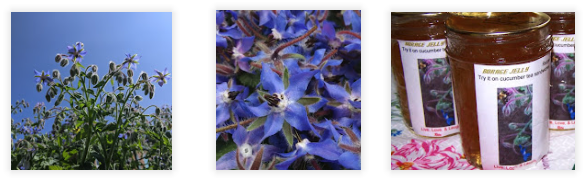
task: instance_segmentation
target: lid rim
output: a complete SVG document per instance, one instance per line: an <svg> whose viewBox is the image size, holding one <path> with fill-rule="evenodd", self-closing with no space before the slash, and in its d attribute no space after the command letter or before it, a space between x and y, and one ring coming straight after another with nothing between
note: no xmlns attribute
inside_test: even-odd
<svg viewBox="0 0 585 179"><path fill-rule="evenodd" d="M527 32L529 31L536 30L546 27L548 26L551 21L551 17L546 14L547 13L537 12L531 12L536 14L540 17L546 17L546 20L537 25L531 26L524 28L506 31L485 32L477 31L473 31L461 30L456 28L449 24L451 19L448 19L446 23L445 24L447 30L462 34L472 35L487 36L498 36L509 35ZM471 17L473 16L463 16L465 17ZM462 16L464 15L454 15L457 16ZM454 13L449 13L452 14L456 14Z"/></svg>

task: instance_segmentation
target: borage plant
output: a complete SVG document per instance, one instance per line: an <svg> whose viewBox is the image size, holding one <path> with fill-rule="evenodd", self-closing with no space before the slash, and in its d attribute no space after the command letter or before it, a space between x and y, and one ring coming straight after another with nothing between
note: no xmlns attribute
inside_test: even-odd
<svg viewBox="0 0 585 179"><path fill-rule="evenodd" d="M50 106L42 102L38 103L33 108L33 119L26 118L16 124L12 118L11 137L13 141L11 149L11 169L29 170L64 169L117 169L121 170L140 169L153 169L157 170L172 169L172 107L167 105L158 106L152 105L144 107L139 104L144 99L138 91L142 90L144 96L153 99L155 92L155 85L150 82L157 82L161 87L170 79L170 75L165 68L164 72L156 71L156 75L150 76L143 71L135 78L134 71L137 67L139 56L127 54L121 63L109 62L108 72L100 78L97 65L89 65L85 67L81 62L86 53L83 43L78 42L73 46L68 46L68 54L57 54L55 60L62 68L72 64L67 78L56 69L51 72L35 70L36 88L39 93L46 87L45 98L50 105L52 100L55 104ZM21 112L23 108L29 107L28 103L23 100L18 102L11 108L13 114ZM45 127L45 121L54 118L51 130L47 133L40 133ZM147 109L154 109L154 113L147 113ZM106 86L111 86L111 90L107 90Z"/></svg>
<svg viewBox="0 0 585 179"><path fill-rule="evenodd" d="M266 169L361 169L361 76L360 72L361 56L361 24L360 11L326 11L320 10L298 11L277 10L254 11L223 11L216 11L216 144L217 155L216 170L232 169L249 170Z"/></svg>

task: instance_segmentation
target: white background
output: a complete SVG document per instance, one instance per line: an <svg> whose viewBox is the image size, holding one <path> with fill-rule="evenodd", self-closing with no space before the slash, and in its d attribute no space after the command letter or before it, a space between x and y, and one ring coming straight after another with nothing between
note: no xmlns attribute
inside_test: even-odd
<svg viewBox="0 0 585 179"><path fill-rule="evenodd" d="M579 11L576 6L585 7L576 1L548 0L513 1L509 0L452 1L442 0L298 0L198 0L187 1L159 0L96 0L92 1L70 0L1 0L0 5L0 79L4 85L11 83L10 70L21 70L10 68L11 59L10 12L68 11L73 12L113 12L144 11L173 12L173 108L174 115L173 144L173 171L10 171L9 144L9 104L13 102L10 98L10 87L0 88L0 109L3 117L0 126L0 143L0 166L0 178L33 178L38 179L63 178L138 178L142 179L153 178L256 178L324 178L328 179L349 178L520 178L584 178L584 172L568 171L521 171L517 172L467 171L460 173L445 171L427 171L413 172L391 171L390 119L391 79L390 64L390 15L392 11L441 11L445 12L454 11ZM215 50L214 41L215 9L358 9L362 10L362 64L363 86L362 97L363 101L362 120L362 171L215 171L214 110L214 66ZM578 35L583 33L583 23L577 23ZM584 151L577 150L579 161L583 161ZM583 22L583 13L577 12L579 22ZM577 72L578 79L585 79L584 73ZM580 139L585 139L582 132L576 132ZM585 100L581 95L577 95L577 101ZM584 109L585 105L577 105L577 109ZM576 142L580 147L585 142ZM584 46L576 46L582 51ZM579 90L582 83L577 83Z"/></svg>

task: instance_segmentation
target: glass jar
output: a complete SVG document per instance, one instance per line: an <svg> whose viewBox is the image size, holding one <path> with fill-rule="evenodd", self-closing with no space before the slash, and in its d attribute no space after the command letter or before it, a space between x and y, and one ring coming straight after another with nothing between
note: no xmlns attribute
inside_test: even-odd
<svg viewBox="0 0 585 179"><path fill-rule="evenodd" d="M446 58L445 47L446 47L445 32L445 21L448 15L445 13L398 13L392 12L392 19L391 41L392 45L392 70L396 85L402 113L405 125L417 135L427 137L443 137L455 134L459 132L459 125L456 117L453 98L450 67Z"/></svg>
<svg viewBox="0 0 585 179"><path fill-rule="evenodd" d="M550 27L551 25L551 32L554 45L551 63L551 78L550 115L549 128L556 130L575 130L575 44L574 40L575 34L575 12L546 12L551 18Z"/></svg>
<svg viewBox="0 0 585 179"><path fill-rule="evenodd" d="M447 52L452 69L456 109L460 122L460 133L465 156L472 165L485 169L506 169L510 170L524 168L535 164L548 152L549 142L548 128L549 106L550 57L552 48L552 43L549 27L550 17L543 13L524 12L520 13L494 12L474 13L452 13L446 23L447 29Z"/></svg>

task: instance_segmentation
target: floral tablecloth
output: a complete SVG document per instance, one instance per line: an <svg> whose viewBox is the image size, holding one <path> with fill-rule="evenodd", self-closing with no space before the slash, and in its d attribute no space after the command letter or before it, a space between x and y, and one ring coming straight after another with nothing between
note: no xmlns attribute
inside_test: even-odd
<svg viewBox="0 0 585 179"><path fill-rule="evenodd" d="M471 165L466 161L461 144L461 139L459 134L444 138L437 139L425 138L414 135L404 124L395 95L394 82L392 88L393 97L391 129L392 163L391 165L393 170L423 170L427 169L442 170L477 170L479 169ZM575 130L568 131L550 131L550 144L549 153L540 161L535 165L528 170L571 170L575 162Z"/></svg>

